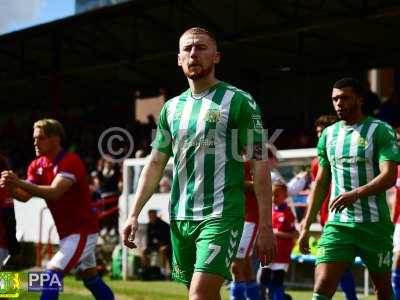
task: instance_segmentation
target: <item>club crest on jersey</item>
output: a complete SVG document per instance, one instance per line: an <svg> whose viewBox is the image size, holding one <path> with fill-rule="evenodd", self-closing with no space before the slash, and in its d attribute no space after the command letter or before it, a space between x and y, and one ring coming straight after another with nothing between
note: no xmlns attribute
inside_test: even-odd
<svg viewBox="0 0 400 300"><path fill-rule="evenodd" d="M43 175L43 169L44 168L40 167L36 170L36 174L40 176Z"/></svg>
<svg viewBox="0 0 400 300"><path fill-rule="evenodd" d="M204 120L207 122L214 123L218 122L221 116L221 112L219 110L215 109L211 109L207 111L204 117Z"/></svg>
<svg viewBox="0 0 400 300"><path fill-rule="evenodd" d="M358 145L365 148L365 149L368 148L368 143L367 139L363 138L364 137L359 137L358 141Z"/></svg>

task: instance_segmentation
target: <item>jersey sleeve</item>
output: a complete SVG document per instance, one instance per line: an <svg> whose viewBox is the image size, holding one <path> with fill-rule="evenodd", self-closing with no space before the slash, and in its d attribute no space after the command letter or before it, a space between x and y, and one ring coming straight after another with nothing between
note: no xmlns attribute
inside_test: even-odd
<svg viewBox="0 0 400 300"><path fill-rule="evenodd" d="M319 161L319 165L322 167L329 167L330 165L327 154L326 141L326 128L322 133L320 138L319 139L317 147L317 152Z"/></svg>
<svg viewBox="0 0 400 300"><path fill-rule="evenodd" d="M40 184L40 179L36 172L36 161L32 161L29 166L27 170L27 176L26 181L36 184Z"/></svg>
<svg viewBox="0 0 400 300"><path fill-rule="evenodd" d="M152 144L152 148L164 153L171 157L172 153L172 137L170 129L168 124L167 117L167 111L168 103L169 102L165 103L160 113L159 123L158 121L156 136Z"/></svg>
<svg viewBox="0 0 400 300"><path fill-rule="evenodd" d="M263 142L263 125L260 110L257 104L253 98L249 94L243 95L239 94L241 98L240 104L236 113L238 117L237 121L239 133L238 132L239 140L239 149L242 150L245 146L261 143Z"/></svg>
<svg viewBox="0 0 400 300"><path fill-rule="evenodd" d="M396 137L396 134L393 128L387 124L382 123L377 129L377 133L374 135L376 143L377 151L379 162L386 161L391 161L400 162L400 152Z"/></svg>
<svg viewBox="0 0 400 300"><path fill-rule="evenodd" d="M57 175L75 182L79 181L85 178L86 174L85 169L83 165L83 163L75 154L69 153L60 161L60 162L58 166Z"/></svg>
<svg viewBox="0 0 400 300"><path fill-rule="evenodd" d="M311 161L310 170L311 180L314 181L315 181L318 171L319 166L318 159L319 158L315 158Z"/></svg>

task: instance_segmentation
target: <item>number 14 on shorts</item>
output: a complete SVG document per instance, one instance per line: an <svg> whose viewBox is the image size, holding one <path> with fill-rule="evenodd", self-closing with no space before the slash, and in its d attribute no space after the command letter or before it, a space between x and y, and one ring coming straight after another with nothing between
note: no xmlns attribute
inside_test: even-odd
<svg viewBox="0 0 400 300"><path fill-rule="evenodd" d="M388 253L378 253L378 266L381 267L384 265L390 266L391 264L391 251L386 252Z"/></svg>

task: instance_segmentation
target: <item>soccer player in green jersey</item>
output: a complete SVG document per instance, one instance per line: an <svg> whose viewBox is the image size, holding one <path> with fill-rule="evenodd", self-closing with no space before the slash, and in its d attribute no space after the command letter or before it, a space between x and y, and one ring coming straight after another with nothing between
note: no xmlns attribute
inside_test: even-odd
<svg viewBox="0 0 400 300"><path fill-rule="evenodd" d="M173 252L172 274L174 279L188 286L190 300L220 300L219 292L224 279L230 277L229 268L232 260L237 251L244 223L244 170L241 154L246 146L254 162L254 187L259 207L259 230L257 248L259 255L263 256L264 263L270 262L275 254L275 243L271 223L271 183L263 138L261 116L257 105L249 94L215 78L215 65L219 63L220 57L214 36L207 30L196 27L188 30L181 35L179 42L178 63L188 80L190 88L178 96L166 102L161 111L156 136L148 163L142 171L130 214L122 231L122 237L125 245L131 248L135 247L133 239L138 227L138 216L146 202L155 191L169 157L173 156L174 170L170 204L171 235Z"/></svg>
<svg viewBox="0 0 400 300"><path fill-rule="evenodd" d="M360 256L368 269L375 287L378 299L383 300L392 299L393 295L391 286L392 244L393 226L386 200L385 191L396 183L397 165L400 160L400 154L393 128L384 122L364 115L362 111L365 89L358 80L351 78L344 78L334 84L332 92L332 100L334 108L340 120L324 130L318 144L319 167L313 190L310 196L310 205L303 222L299 242L302 253L309 253L309 228L321 206L325 194L331 182L331 193L329 207L329 217L318 245L313 299L331 299L343 274L353 262L356 255Z"/></svg>

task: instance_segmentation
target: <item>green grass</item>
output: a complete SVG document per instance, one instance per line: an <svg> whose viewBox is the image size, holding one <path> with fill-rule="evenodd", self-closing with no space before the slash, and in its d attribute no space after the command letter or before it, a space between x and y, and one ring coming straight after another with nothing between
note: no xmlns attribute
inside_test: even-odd
<svg viewBox="0 0 400 300"><path fill-rule="evenodd" d="M106 278L105 280L113 290L116 296L116 300L182 300L187 299L187 293L186 289L183 285L173 282L166 282L154 281L150 282L138 281L127 281L115 280L111 281ZM60 294L59 300L93 300L93 298L89 292L85 289L81 282L76 280L72 277L67 277L64 281L64 292ZM311 291L298 291L288 290L287 292L292 296L294 300L310 300L312 295ZM21 294L19 299L28 300L34 300L39 299L39 293L27 293L25 287ZM229 300L229 294L225 287L222 288L222 300ZM344 300L344 297L342 293L337 293L333 299L334 300ZM369 300L376 299L374 296L364 297L360 297L360 299ZM26 286L26 279L24 281Z"/></svg>

